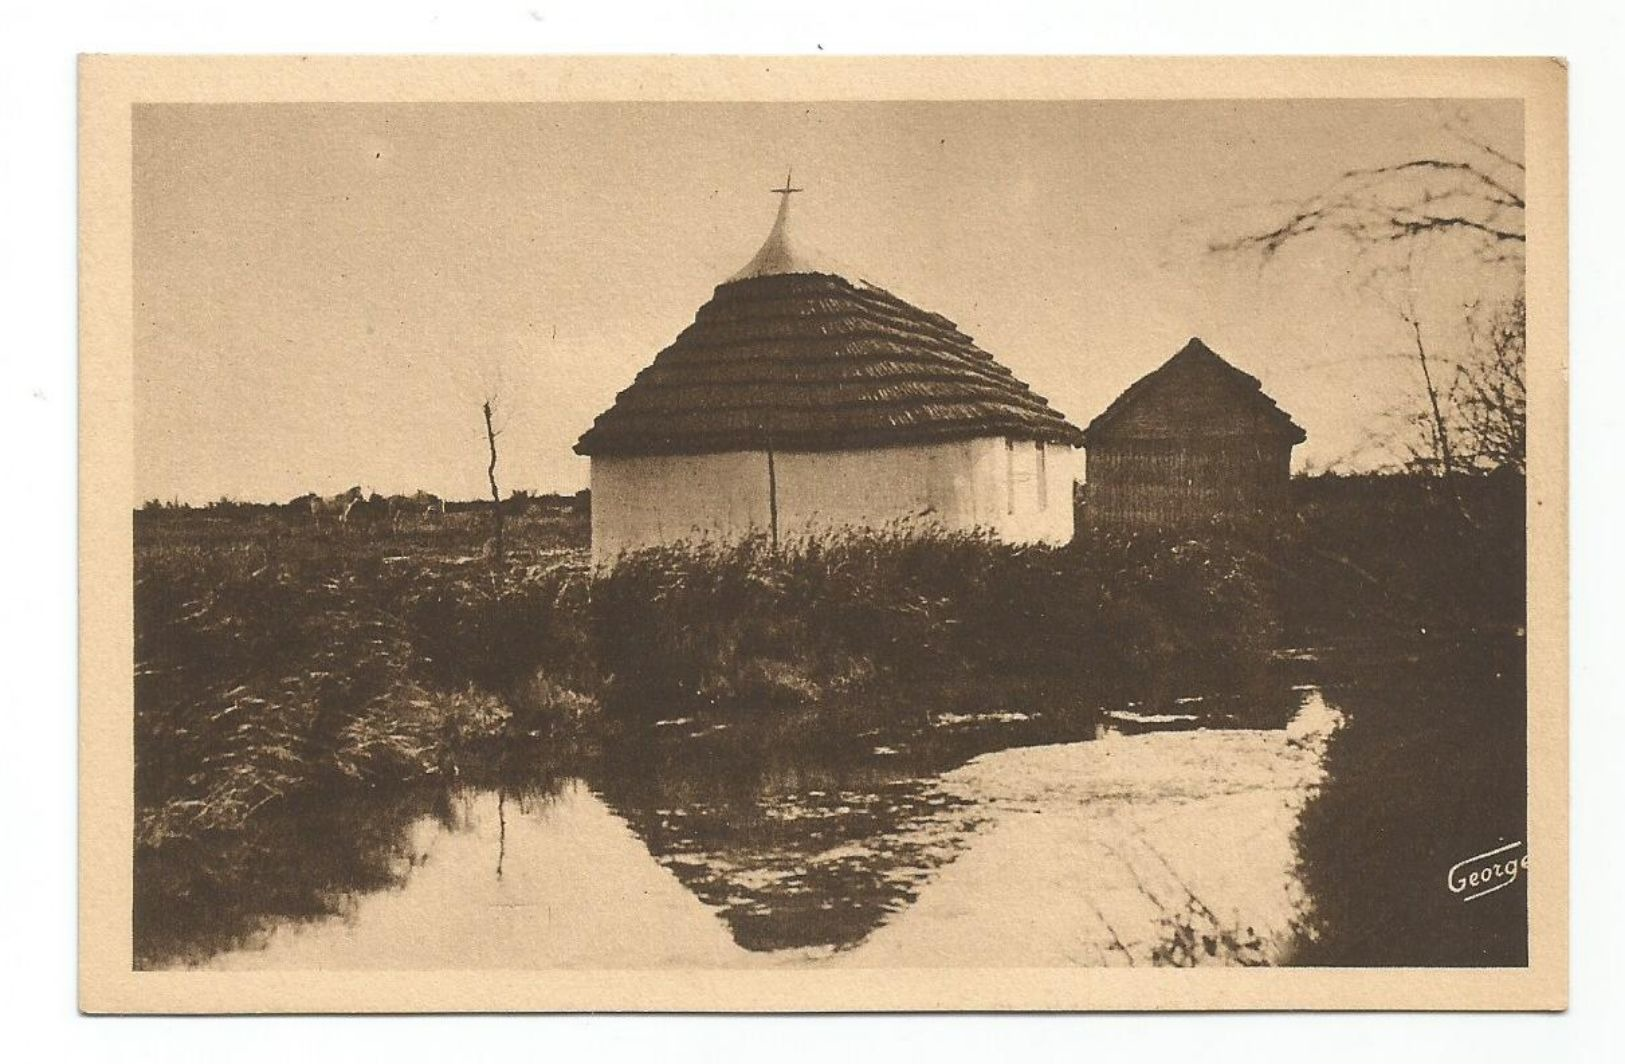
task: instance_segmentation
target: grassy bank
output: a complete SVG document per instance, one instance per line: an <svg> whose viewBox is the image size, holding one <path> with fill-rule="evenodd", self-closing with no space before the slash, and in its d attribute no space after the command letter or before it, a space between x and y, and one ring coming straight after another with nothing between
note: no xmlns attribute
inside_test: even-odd
<svg viewBox="0 0 1625 1064"><path fill-rule="evenodd" d="M309 877L288 876L286 889L272 889L279 867L335 860L319 840L302 840L292 824L315 820L341 830L346 810L419 803L447 780L530 779L568 748L596 707L561 643L536 621L582 583L575 556L542 543L524 543L498 571L450 536L451 551L426 550L421 529L388 539L319 535L275 522L209 520L137 524L135 587L136 954L147 963L183 947L199 927L226 938L252 930L256 910L295 914L319 910L331 901L300 887ZM333 870L334 883L374 884L388 863L376 854Z"/></svg>
<svg viewBox="0 0 1625 1064"><path fill-rule="evenodd" d="M625 560L592 590L591 622L609 704L617 709L678 704L805 704L872 685L977 677L1062 677L1103 692L1136 689L1152 683L1220 683L1261 664L1277 637L1274 606L1253 553L1230 544L1084 536L1066 547L1010 546L980 536L875 536L813 540L775 553L759 538L729 549L647 550Z"/></svg>
<svg viewBox="0 0 1625 1064"><path fill-rule="evenodd" d="M1526 833L1526 735L1524 647L1521 639L1507 637L1460 642L1419 638L1406 645L1359 648L1327 655L1320 667L1325 671L1327 696L1345 712L1345 725L1330 739L1325 758L1326 781L1304 809L1295 837L1299 875L1314 902L1293 962L1337 966L1517 966L1527 963L1527 881L1469 902L1446 886L1449 867L1504 844L1530 841ZM1535 840L1533 875L1540 875L1539 840Z"/></svg>
<svg viewBox="0 0 1625 1064"><path fill-rule="evenodd" d="M253 541L142 545L136 583L138 800L142 839L154 844L200 831L233 828L259 808L306 787L383 783L484 770L516 740L545 737L605 706L618 715L732 704L769 709L885 686L979 676L1061 677L1106 692L1166 681L1220 683L1263 662L1277 635L1272 604L1248 554L1200 543L1089 539L1065 548L1012 547L971 536L834 538L775 553L758 540L727 549L648 551L595 578L571 555L489 561L379 552L271 552Z"/></svg>
<svg viewBox="0 0 1625 1064"><path fill-rule="evenodd" d="M1515 476L1464 477L1452 484L1433 477L1329 476L1295 480L1295 516L1273 550L1286 636L1295 646L1324 646L1313 669L1346 718L1324 756L1327 780L1305 808L1295 838L1300 877L1314 902L1293 963L1342 966L1420 965L1473 966L1521 965L1527 960L1527 897L1524 883L1468 903L1447 888L1444 874L1454 864L1505 842L1526 840L1525 485Z"/></svg>
<svg viewBox="0 0 1625 1064"><path fill-rule="evenodd" d="M136 585L136 761L138 930L174 918L175 906L229 900L264 860L263 829L284 812L451 779L485 781L524 776L591 738L600 714L631 720L720 706L770 713L888 689L899 697L869 701L902 714L920 711L908 694L974 679L1049 678L1104 693L1182 677L1214 682L1262 662L1275 641L1272 610L1243 556L1199 544L1092 540L1061 549L1002 546L977 537L873 537L820 541L775 554L757 540L726 550L654 550L594 578L574 552L519 547L499 567L476 555L425 550L414 538L309 537L252 523L232 538L223 522L204 520L189 539L176 523L138 530Z"/></svg>

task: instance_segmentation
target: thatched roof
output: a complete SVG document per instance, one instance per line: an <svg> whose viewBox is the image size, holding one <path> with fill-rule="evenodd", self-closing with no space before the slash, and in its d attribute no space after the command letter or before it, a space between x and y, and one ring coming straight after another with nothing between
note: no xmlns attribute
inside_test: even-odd
<svg viewBox="0 0 1625 1064"><path fill-rule="evenodd" d="M579 440L574 450L585 455L680 454L774 447L785 450L832 450L997 436L1079 445L1083 434L947 319L916 308L884 290L827 273L798 271L773 255L770 242L739 278L718 286L691 324L643 370Z"/></svg>
<svg viewBox="0 0 1625 1064"><path fill-rule="evenodd" d="M1118 428L1133 419L1128 416L1137 408L1181 386L1201 388L1218 387L1231 407L1247 414L1244 422L1258 433L1289 439L1295 444L1306 440L1306 432L1263 391L1259 380L1232 365L1205 345L1199 338L1194 337L1168 361L1130 386L1087 426L1084 432L1084 444L1099 442L1109 435L1135 436L1135 428ZM1222 424L1197 421L1178 427L1182 434L1198 436L1229 431L1238 423L1230 420Z"/></svg>

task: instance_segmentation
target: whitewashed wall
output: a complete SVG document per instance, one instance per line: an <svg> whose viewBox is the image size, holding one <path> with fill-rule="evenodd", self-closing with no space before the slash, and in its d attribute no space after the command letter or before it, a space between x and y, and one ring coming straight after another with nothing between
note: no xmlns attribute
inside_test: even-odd
<svg viewBox="0 0 1625 1064"><path fill-rule="evenodd" d="M1034 442L984 438L967 441L834 452L776 452L774 458L781 540L850 528L937 527L954 531L985 529L1007 542L1066 543L1073 535L1072 487L1082 459L1076 449L1049 444L1041 453ZM608 563L623 552L682 540L730 542L770 529L768 459L764 451L691 456L594 457L591 462L593 558Z"/></svg>

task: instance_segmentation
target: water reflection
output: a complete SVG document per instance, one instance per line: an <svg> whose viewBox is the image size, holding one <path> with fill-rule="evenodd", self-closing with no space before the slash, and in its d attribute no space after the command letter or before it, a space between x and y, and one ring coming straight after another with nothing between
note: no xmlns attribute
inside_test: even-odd
<svg viewBox="0 0 1625 1064"><path fill-rule="evenodd" d="M1251 816L1231 845L1259 849L1256 836L1269 835L1267 861L1242 888L1276 897L1290 875L1290 821L1273 813L1313 756L1292 749L1289 725L1311 695L1279 674L1227 697L1167 698L1103 710L1077 694L1033 689L944 693L927 711L900 717L893 705L855 703L808 713L673 717L615 736L571 778L545 779L529 789L439 789L384 802L318 806L263 826L254 845L231 858L256 866L255 888L220 905L166 910L168 924L148 922L150 955L161 962L275 969L716 966L850 959L857 963L1151 963L1182 942L1203 954L1203 905L1215 928L1230 919L1206 900L1236 897L1235 855L1209 845ZM1264 959L1266 944L1239 922L1234 960Z"/></svg>
<svg viewBox="0 0 1625 1064"><path fill-rule="evenodd" d="M469 792L440 785L374 794L347 790L341 797L318 792L249 823L246 830L228 839L186 840L139 851L134 879L135 968L140 969L198 965L223 952L260 949L273 928L318 925L330 919L353 920L366 897L403 889L428 862L434 838L467 833L474 824ZM505 792L505 805L529 812L545 804L566 782L542 772ZM494 874L499 855L494 852L481 870Z"/></svg>
<svg viewBox="0 0 1625 1064"><path fill-rule="evenodd" d="M616 783L603 790L613 809L624 816L654 857L725 920L735 941L746 950L768 951L800 947L846 948L859 942L888 915L907 905L935 870L956 856L980 822L973 801L945 794L917 780L831 778L820 785L799 790L783 778L768 789L746 795L724 788L698 793L689 783L655 779L630 788Z"/></svg>
<svg viewBox="0 0 1625 1064"><path fill-rule="evenodd" d="M1220 698L1172 697L1107 712L1074 691L1027 689L942 692L926 713L903 716L888 705L856 702L831 711L774 717L700 716L662 720L594 766L588 777L595 790L631 825L656 859L725 919L738 945L757 952L812 946L841 951L861 943L884 921L910 904L927 881L962 852L987 820L988 811L975 794L943 788L942 774L988 751L1170 730L1283 727L1299 703L1285 676L1275 676Z"/></svg>
<svg viewBox="0 0 1625 1064"><path fill-rule="evenodd" d="M133 920L136 969L200 963L219 951L254 945L268 917L298 923L341 913L354 896L402 885L416 864L410 848L409 827L422 821L455 828L455 809L445 788L435 787L381 796L363 795L341 802L320 794L252 822L232 838L177 839L158 849L138 849L134 877Z"/></svg>
<svg viewBox="0 0 1625 1064"><path fill-rule="evenodd" d="M357 896L341 915L317 922L275 924L253 947L218 955L209 962L215 968L286 970L589 968L729 966L742 954L710 911L657 864L622 822L583 783L571 780L543 802L525 802L495 791L468 790L453 799L461 811L455 829L423 817L406 830L415 870L403 887Z"/></svg>

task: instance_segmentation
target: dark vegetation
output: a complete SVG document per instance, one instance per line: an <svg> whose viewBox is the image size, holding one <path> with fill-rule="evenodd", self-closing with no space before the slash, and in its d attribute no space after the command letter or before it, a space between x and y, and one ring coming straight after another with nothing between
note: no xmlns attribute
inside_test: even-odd
<svg viewBox="0 0 1625 1064"><path fill-rule="evenodd" d="M1316 680L1346 717L1325 752L1326 782L1306 805L1296 833L1300 877L1314 901L1294 961L1303 964L1347 966L1515 966L1527 963L1527 898L1524 882L1469 903L1445 888L1449 866L1506 842L1526 841L1527 738L1524 480L1519 474L1503 473L1472 477L1319 477L1295 481L1301 546L1283 605L1285 624L1304 642L1320 646Z"/></svg>
<svg viewBox="0 0 1625 1064"><path fill-rule="evenodd" d="M1470 902L1446 888L1446 872L1453 865L1505 843L1526 842L1526 670L1522 639L1503 635L1471 640L1417 640L1385 647L1368 646L1329 656L1322 663L1327 698L1343 710L1347 723L1332 736L1326 755L1327 781L1305 808L1296 833L1300 876L1314 903L1293 962L1337 966L1520 966L1527 963L1527 881ZM1532 875L1540 874L1538 845Z"/></svg>
<svg viewBox="0 0 1625 1064"><path fill-rule="evenodd" d="M1007 546L976 536L876 537L820 539L775 553L762 539L721 550L656 549L635 554L594 587L590 620L612 710L669 712L674 706L803 704L862 688L963 678L1059 676L1102 692L1121 692L1157 682L1221 684L1262 663L1277 640L1273 606L1246 549L1195 540L1160 540L1083 536L1065 548Z"/></svg>
<svg viewBox="0 0 1625 1064"><path fill-rule="evenodd" d="M344 858L301 841L319 819L341 833L433 810L449 779L521 790L592 759L628 757L616 737L653 719L698 711L782 718L800 747L837 744L887 715L925 715L943 690L1008 691L1015 682L1082 706L1247 686L1284 646L1394 642L1430 648L1488 633L1516 642L1523 622L1522 479L1471 478L1444 494L1438 481L1412 477L1323 477L1295 481L1295 515L1269 534L1211 528L1138 538L1085 532L1066 548L1013 547L970 536L830 538L776 553L760 540L726 550L650 550L595 578L585 566L586 515L535 506L510 509L501 561L488 554L485 514L451 505L442 517L350 528L322 527L273 507L154 508L136 514L136 963L152 965L199 947L202 928L224 945L253 931L259 915L328 912L336 885L380 885L399 873L386 834ZM1339 877L1346 842L1393 881L1433 887L1437 849L1455 843L1454 822L1433 809L1485 809L1485 787L1521 804L1522 694L1462 709L1494 719L1450 720L1401 692L1387 698L1368 686L1329 753L1330 786L1311 805L1299 839L1308 879L1333 916L1305 957L1376 964L1382 890ZM322 876L278 876L290 864L326 870ZM1459 772L1427 775L1448 754ZM1460 742L1465 727L1499 739ZM1456 791L1464 772L1481 790Z"/></svg>
<svg viewBox="0 0 1625 1064"><path fill-rule="evenodd" d="M1399 632L1438 636L1521 631L1525 623L1525 480L1519 473L1501 473L1447 479L1423 476L1370 475L1299 477L1292 482L1294 525L1271 556L1280 567L1282 622L1292 640L1302 643L1346 642L1352 637L1386 636Z"/></svg>
<svg viewBox="0 0 1625 1064"><path fill-rule="evenodd" d="M1403 454L1412 477L1308 478L1294 483L1304 541L1315 554L1298 557L1284 622L1308 641L1342 644L1320 664L1338 678L1333 694L1347 717L1327 751L1328 781L1306 810L1297 835L1302 874L1318 906L1298 959L1319 964L1517 965L1526 962L1526 897L1522 883L1469 903L1443 889L1444 870L1479 851L1525 838L1526 743L1524 502L1527 436L1524 164L1518 146L1488 143L1462 115L1447 123L1439 154L1393 159L1345 171L1299 203L1269 207L1266 222L1214 240L1214 252L1253 255L1266 264L1300 243L1345 253L1350 278L1390 304L1410 341L1406 355L1423 387L1392 411L1399 429L1382 449ZM1428 319L1416 293L1459 282L1465 319ZM1419 272L1417 251L1453 256L1450 269Z"/></svg>
<svg viewBox="0 0 1625 1064"><path fill-rule="evenodd" d="M319 529L276 510L202 510L161 509L137 514L135 580L136 960L145 965L181 948L206 927L225 942L252 930L257 914L243 905L251 894L259 911L299 914L326 911L323 877L291 873L291 869L330 869L332 882L378 885L390 866L385 850L358 844L349 858L300 841L300 830L333 841L320 827L364 824L380 807L433 802L426 784L453 779L531 781L568 750L575 722L593 703L575 688L570 642L548 638L557 595L580 585L577 544L585 533L584 518L537 515L509 522L510 549L501 571L482 558L484 515L458 512L403 528Z"/></svg>

